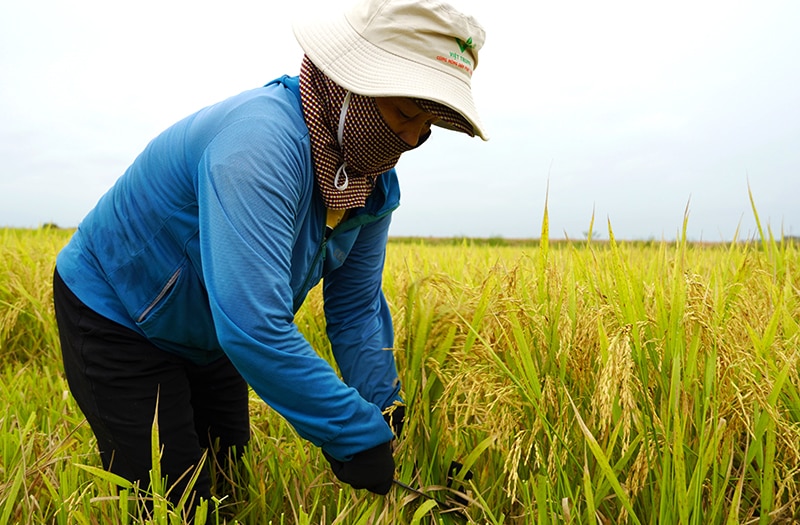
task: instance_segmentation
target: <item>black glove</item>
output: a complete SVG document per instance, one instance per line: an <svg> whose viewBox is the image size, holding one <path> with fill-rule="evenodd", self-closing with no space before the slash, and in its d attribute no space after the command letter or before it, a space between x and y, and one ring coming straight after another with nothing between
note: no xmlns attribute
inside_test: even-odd
<svg viewBox="0 0 800 525"><path fill-rule="evenodd" d="M384 409L383 414L384 419L393 431L396 439L400 439L403 428L405 415L406 406L398 403Z"/></svg>
<svg viewBox="0 0 800 525"><path fill-rule="evenodd" d="M346 462L339 461L328 454L323 450L323 455L329 463L333 472L339 480L348 484L357 489L366 489L376 494L385 495L389 492L393 482L395 470L395 465L389 441L370 449L355 454L351 460Z"/></svg>
<svg viewBox="0 0 800 525"><path fill-rule="evenodd" d="M462 464L456 461L451 461L447 476L447 487L450 488L456 476L458 476L463 468ZM463 475L464 481L470 481L475 476L471 470L467 470ZM467 505L468 501L463 497L459 495L455 495L454 498L457 502L463 505ZM454 488L457 492L466 494L466 490L464 486L459 485Z"/></svg>

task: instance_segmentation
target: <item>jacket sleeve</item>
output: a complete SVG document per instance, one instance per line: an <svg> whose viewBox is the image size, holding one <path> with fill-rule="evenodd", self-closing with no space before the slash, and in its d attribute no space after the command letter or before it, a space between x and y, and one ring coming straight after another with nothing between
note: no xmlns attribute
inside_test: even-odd
<svg viewBox="0 0 800 525"><path fill-rule="evenodd" d="M283 416L301 435L339 460L348 461L354 454L390 440L391 430L376 431L383 420L378 408L361 397L357 390L344 384L327 362L316 354L294 324L291 282L291 255L299 204L311 187L306 180L306 148L286 130L275 131L275 123L264 118L236 122L218 134L210 144L199 166L198 191L201 254L204 278L215 326L221 346L247 382L264 401Z"/></svg>
<svg viewBox="0 0 800 525"><path fill-rule="evenodd" d="M357 389L365 399L383 409L400 400L400 385L393 353L394 337L391 314L381 287L390 215L374 223L363 226L348 256L342 265L325 278L323 290L328 335L336 361L347 384Z"/></svg>

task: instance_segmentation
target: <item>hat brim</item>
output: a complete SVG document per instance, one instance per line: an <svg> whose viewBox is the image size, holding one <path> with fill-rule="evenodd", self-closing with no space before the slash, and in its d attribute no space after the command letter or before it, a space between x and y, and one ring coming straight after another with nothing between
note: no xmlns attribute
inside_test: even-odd
<svg viewBox="0 0 800 525"><path fill-rule="evenodd" d="M470 84L432 67L408 59L380 48L363 38L351 25L344 15L339 14L324 20L297 22L293 25L294 34L305 53L322 72L337 84L357 94L376 97L396 96L426 99L446 105L459 113L472 124L475 134L488 141L488 137L478 115L472 95Z"/></svg>

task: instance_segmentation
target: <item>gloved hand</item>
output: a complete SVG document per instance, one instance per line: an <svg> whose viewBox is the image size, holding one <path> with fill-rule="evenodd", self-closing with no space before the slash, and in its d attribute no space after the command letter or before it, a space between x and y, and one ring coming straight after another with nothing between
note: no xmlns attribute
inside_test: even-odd
<svg viewBox="0 0 800 525"><path fill-rule="evenodd" d="M346 462L339 461L328 454L323 450L323 455L329 463L333 472L339 480L348 484L357 489L366 489L376 494L385 495L389 492L394 478L395 466L389 441L370 449L355 454L351 460Z"/></svg>
<svg viewBox="0 0 800 525"><path fill-rule="evenodd" d="M396 403L384 409L382 413L385 421L392 429L396 439L400 439L404 424L405 412L406 406L398 402L394 402Z"/></svg>

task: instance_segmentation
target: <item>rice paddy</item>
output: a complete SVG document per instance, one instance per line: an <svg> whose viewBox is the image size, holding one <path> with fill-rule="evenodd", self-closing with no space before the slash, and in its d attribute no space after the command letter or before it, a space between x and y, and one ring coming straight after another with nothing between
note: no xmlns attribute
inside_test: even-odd
<svg viewBox="0 0 800 525"><path fill-rule="evenodd" d="M609 241L549 241L546 219L540 240L533 242L428 241L420 239L393 239L388 246L384 288L393 313L396 335L395 350L408 409L404 433L396 448L397 480L434 498L430 499L397 484L385 498L338 483L321 454L254 395L251 400L253 439L238 468L214 471L221 490L195 514L194 523L353 524L481 523L672 524L792 523L800 519L800 252L794 243L761 230L760 238L721 244L616 241L609 225ZM122 481L101 470L92 434L68 392L62 370L50 288L55 254L68 239L69 230L0 230L0 492L0 524L184 523L184 518L165 502L169 485L160 480L156 447L151 492L117 487ZM331 359L324 333L321 293L316 289L296 317L297 325L320 354ZM450 462L459 461L465 468L448 478ZM152 512L136 504L137 497L152 499Z"/></svg>

